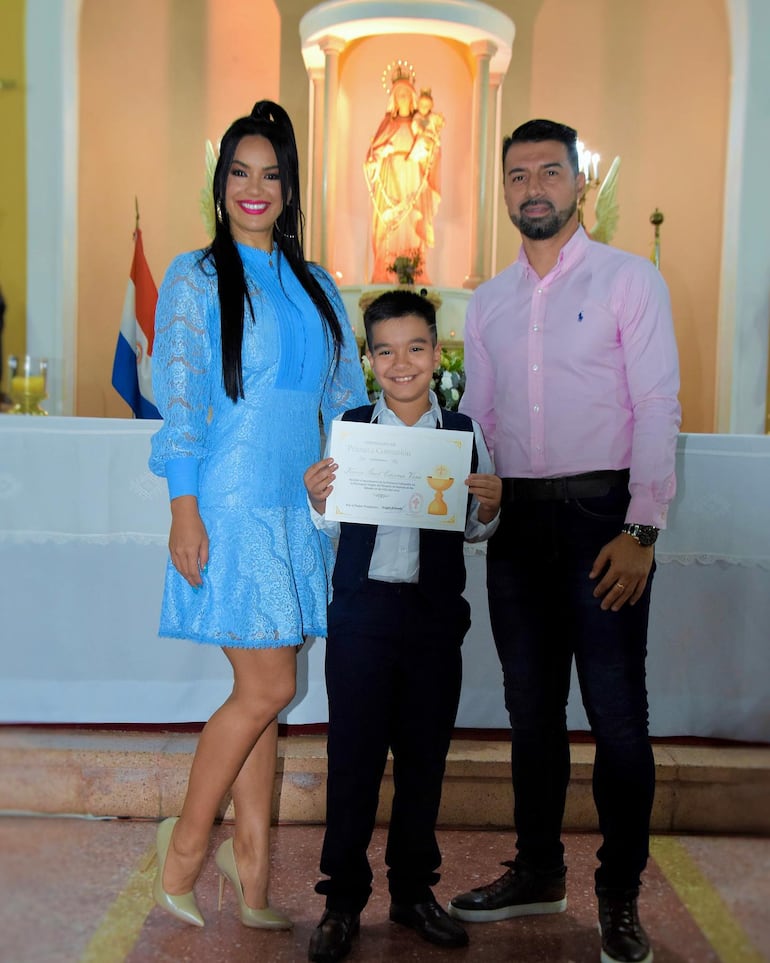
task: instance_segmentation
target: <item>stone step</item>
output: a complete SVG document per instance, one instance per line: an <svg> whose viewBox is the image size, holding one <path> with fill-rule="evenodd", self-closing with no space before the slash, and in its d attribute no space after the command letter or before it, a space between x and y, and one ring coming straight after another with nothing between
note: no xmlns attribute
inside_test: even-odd
<svg viewBox="0 0 770 963"><path fill-rule="evenodd" d="M198 733L149 732L33 727L0 727L0 811L68 814L157 819L180 811ZM754 834L770 834L770 747L662 744L654 746L658 782L651 826L654 832ZM508 742L455 738L448 759L439 822L442 827L505 828L511 825L512 807ZM326 759L324 735L293 734L280 738L273 818L280 823L322 824L324 820ZM578 741L571 745L572 773L564 824L565 831L597 831L597 819L590 787L594 745ZM382 790L378 820L386 823L392 796L392 769L388 762ZM232 818L232 805L223 803L222 818Z"/></svg>

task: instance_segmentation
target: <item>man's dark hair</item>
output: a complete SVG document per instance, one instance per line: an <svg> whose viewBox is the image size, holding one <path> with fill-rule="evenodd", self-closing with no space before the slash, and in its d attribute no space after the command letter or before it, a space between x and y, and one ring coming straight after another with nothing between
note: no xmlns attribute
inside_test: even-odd
<svg viewBox="0 0 770 963"><path fill-rule="evenodd" d="M429 327L433 346L437 344L436 312L432 303L425 297L412 291L395 289L386 292L375 299L366 309L364 313L364 322L367 345L371 351L373 340L373 327L380 322L412 315L422 318Z"/></svg>
<svg viewBox="0 0 770 963"><path fill-rule="evenodd" d="M572 127L546 119L533 119L517 127L510 136L506 136L503 141L502 154L502 162L504 167L507 153L510 147L516 143L527 143L549 141L558 141L565 145L569 161L576 176L579 172L579 161L577 149L577 131Z"/></svg>

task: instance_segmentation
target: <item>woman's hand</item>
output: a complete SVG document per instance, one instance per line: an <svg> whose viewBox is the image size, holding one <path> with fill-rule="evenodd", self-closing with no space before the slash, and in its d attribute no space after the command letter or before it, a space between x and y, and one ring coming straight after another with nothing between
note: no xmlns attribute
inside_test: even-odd
<svg viewBox="0 0 770 963"><path fill-rule="evenodd" d="M169 549L172 562L175 568L196 591L203 585L202 576L206 570L209 554L209 539L198 510L197 497L190 495L185 495L172 499L171 504L172 521L169 538Z"/></svg>
<svg viewBox="0 0 770 963"><path fill-rule="evenodd" d="M326 500L333 489L332 483L335 479L335 471L339 467L333 458L326 458L310 466L304 473L303 480L312 506L318 514L325 514Z"/></svg>

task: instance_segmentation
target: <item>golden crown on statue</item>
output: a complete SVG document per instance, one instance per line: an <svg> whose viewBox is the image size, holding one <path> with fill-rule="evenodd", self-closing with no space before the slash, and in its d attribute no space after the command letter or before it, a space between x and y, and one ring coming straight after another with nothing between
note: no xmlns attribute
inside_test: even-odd
<svg viewBox="0 0 770 963"><path fill-rule="evenodd" d="M388 64L383 71L382 76L382 86L389 94L393 85L400 81L405 81L413 85L415 81L415 72L412 64L405 60L399 59Z"/></svg>

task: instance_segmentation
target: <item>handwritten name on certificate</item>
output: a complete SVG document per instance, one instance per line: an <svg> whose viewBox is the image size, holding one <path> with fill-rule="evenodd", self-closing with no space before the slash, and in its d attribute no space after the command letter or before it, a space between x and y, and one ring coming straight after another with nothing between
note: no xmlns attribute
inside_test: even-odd
<svg viewBox="0 0 770 963"><path fill-rule="evenodd" d="M465 529L468 492L465 480L470 472L473 432L409 427L384 426L366 423L335 421L332 425L329 454L339 464L332 492L327 500L325 518L338 521L461 531Z"/></svg>

